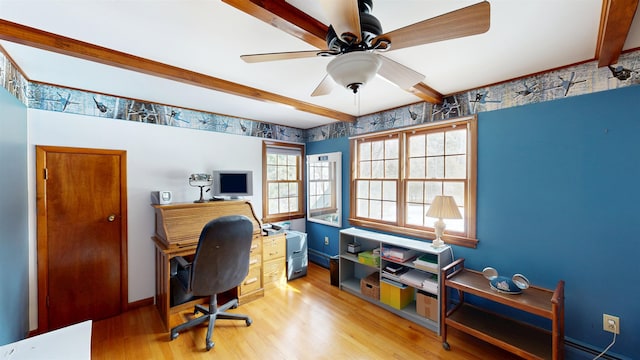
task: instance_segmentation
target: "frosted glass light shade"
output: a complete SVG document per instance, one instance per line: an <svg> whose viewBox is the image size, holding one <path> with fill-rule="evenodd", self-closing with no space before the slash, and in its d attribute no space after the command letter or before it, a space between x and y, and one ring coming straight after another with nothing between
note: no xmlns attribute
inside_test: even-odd
<svg viewBox="0 0 640 360"><path fill-rule="evenodd" d="M337 56L327 66L327 71L336 83L352 90L355 94L361 85L365 84L375 77L382 63L377 55L369 52L351 52Z"/></svg>

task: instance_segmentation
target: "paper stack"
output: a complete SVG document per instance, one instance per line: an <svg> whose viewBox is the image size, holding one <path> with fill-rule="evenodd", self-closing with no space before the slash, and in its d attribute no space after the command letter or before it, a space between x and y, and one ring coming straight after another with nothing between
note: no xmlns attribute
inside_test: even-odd
<svg viewBox="0 0 640 360"><path fill-rule="evenodd" d="M437 256L432 254L423 254L415 260L413 263L416 268L434 273L438 272Z"/></svg>
<svg viewBox="0 0 640 360"><path fill-rule="evenodd" d="M399 248L391 247L383 247L382 252L382 257L395 261L404 262L409 260L415 257L417 253L415 250Z"/></svg>
<svg viewBox="0 0 640 360"><path fill-rule="evenodd" d="M401 275L400 274L400 279L405 283L417 288L420 288L432 293L437 293L438 286L437 281L437 276L433 274L424 272L420 270L415 269L411 269L411 270Z"/></svg>

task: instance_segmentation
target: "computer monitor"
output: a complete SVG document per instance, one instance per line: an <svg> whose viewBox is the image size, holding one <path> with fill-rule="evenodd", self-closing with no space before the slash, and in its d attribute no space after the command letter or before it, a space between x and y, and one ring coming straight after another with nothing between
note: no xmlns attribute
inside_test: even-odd
<svg viewBox="0 0 640 360"><path fill-rule="evenodd" d="M253 196L253 181L252 171L248 170L238 170L234 171L222 170L217 170L213 172L213 182L212 189L214 197L228 197L232 199L236 199L245 196Z"/></svg>

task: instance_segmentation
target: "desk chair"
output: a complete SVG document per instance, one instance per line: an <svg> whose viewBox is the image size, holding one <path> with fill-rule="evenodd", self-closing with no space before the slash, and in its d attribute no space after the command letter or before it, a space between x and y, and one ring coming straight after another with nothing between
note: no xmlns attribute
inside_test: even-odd
<svg viewBox="0 0 640 360"><path fill-rule="evenodd" d="M247 216L234 215L216 218L205 225L201 233L193 262L189 263L182 258L178 259L178 271L177 276L186 291L195 296L210 296L208 309L201 305L196 305L194 315L199 312L204 314L171 329L170 340L177 338L180 332L208 321L208 329L206 337L206 350L210 350L214 345L211 338L216 319L227 319L244 320L247 326L251 326L252 320L246 315L225 312L231 308L237 308L239 300L233 299L218 308L216 295L239 286L248 273L250 249L253 237L253 225Z"/></svg>

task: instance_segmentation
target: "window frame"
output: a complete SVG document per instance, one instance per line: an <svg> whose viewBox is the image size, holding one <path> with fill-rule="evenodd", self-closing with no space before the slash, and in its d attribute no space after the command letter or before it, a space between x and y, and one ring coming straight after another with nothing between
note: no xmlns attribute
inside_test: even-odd
<svg viewBox="0 0 640 360"><path fill-rule="evenodd" d="M465 117L402 128L367 134L350 138L350 154L351 158L350 167L350 209L349 220L352 225L393 233L431 240L435 239L435 232L432 226L419 226L406 224L406 212L407 202L406 195L407 183L411 180L408 176L409 163L408 150L408 135L418 132L431 132L452 127L465 126L467 130L466 159L466 185L465 189L464 218L465 232L458 232L446 231L442 238L448 243L473 248L477 247L476 231L477 173L477 143L478 139L477 116ZM358 144L363 141L373 141L388 138L396 135L399 140L399 164L396 193L396 221L392 222L362 217L357 217L357 200L356 185L358 178L358 167L359 161Z"/></svg>
<svg viewBox="0 0 640 360"><path fill-rule="evenodd" d="M307 221L320 223L340 228L342 224L342 152L327 153L308 155L306 157L307 181L306 192L307 214ZM319 208L312 208L313 200L318 198L317 192L314 196L312 189L323 183L328 183L329 192L323 193L323 196L329 196L330 200L327 207ZM321 176L316 179L317 171L316 164L321 164L321 168L326 168L327 177ZM332 215L328 221L323 215Z"/></svg>
<svg viewBox="0 0 640 360"><path fill-rule="evenodd" d="M305 144L292 143L272 141L263 141L262 150L262 206L263 214L262 219L263 223L284 221L293 219L306 218L304 178L305 154ZM294 151L298 151L296 163L296 169L297 179L293 181L284 181L291 183L296 183L298 187L298 210L291 212L272 214L269 213L269 184L275 182L268 179L268 165L267 161L270 148L274 149L278 148L287 149ZM276 182L283 182L277 180Z"/></svg>

